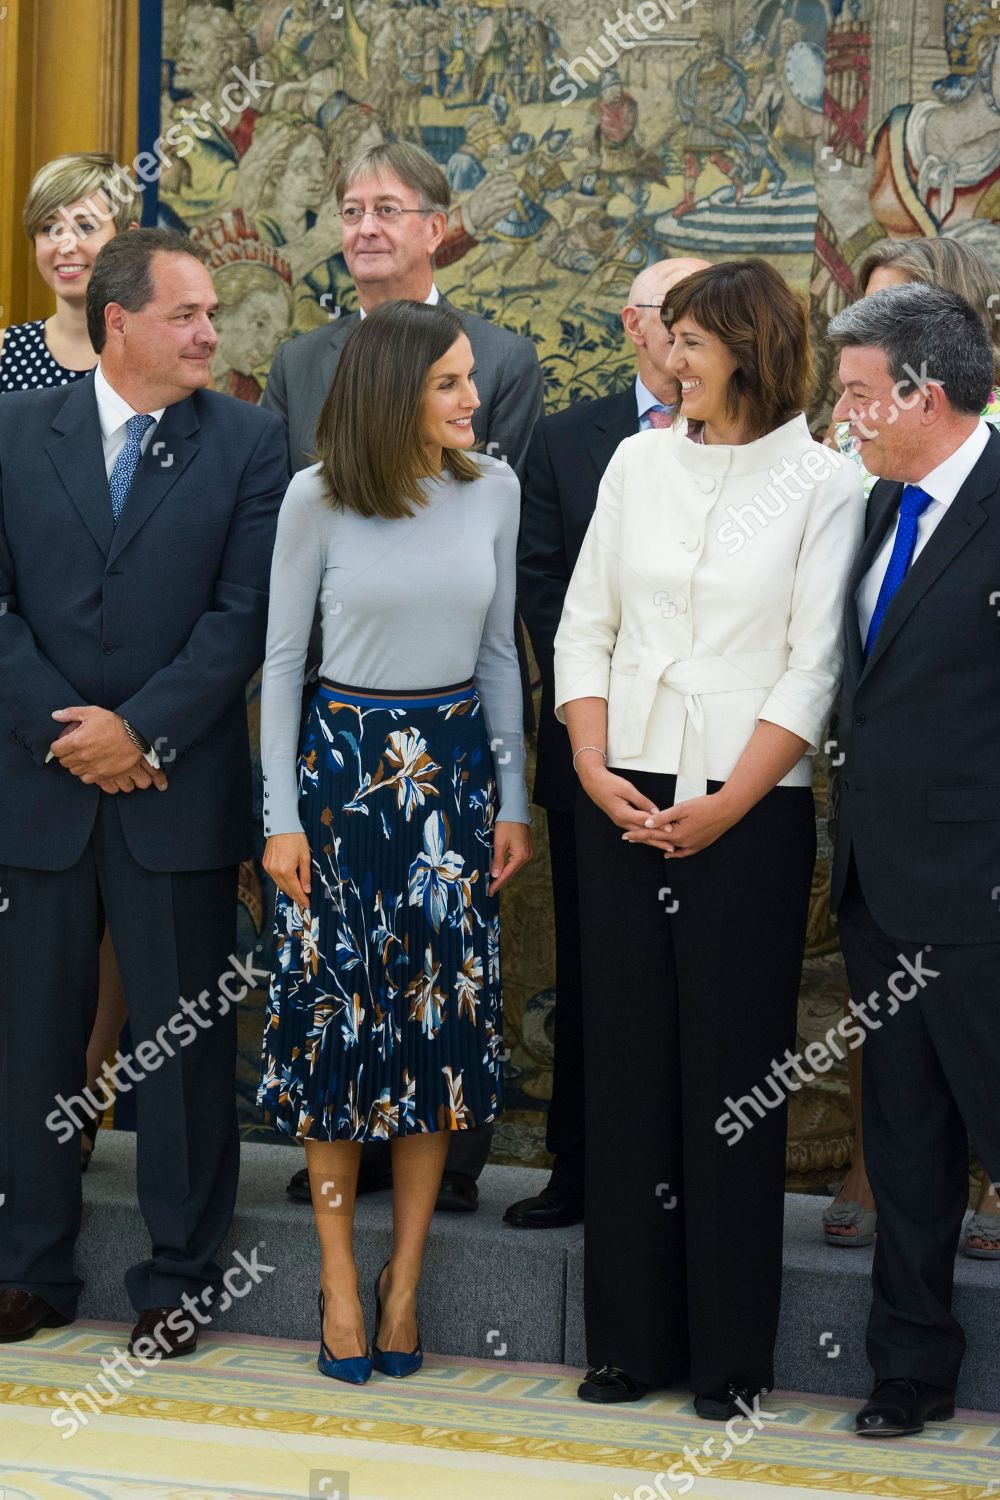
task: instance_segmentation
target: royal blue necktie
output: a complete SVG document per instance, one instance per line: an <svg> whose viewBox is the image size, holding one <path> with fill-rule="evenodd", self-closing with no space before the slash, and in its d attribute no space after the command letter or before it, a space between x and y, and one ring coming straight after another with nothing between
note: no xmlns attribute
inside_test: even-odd
<svg viewBox="0 0 1000 1500"><path fill-rule="evenodd" d="M148 429L155 424L155 419L149 414L135 414L126 423L127 435L126 440L115 462L109 481L110 493L115 525L117 525L129 493L134 476L142 456L141 441Z"/></svg>
<svg viewBox="0 0 1000 1500"><path fill-rule="evenodd" d="M887 568L880 587L864 646L864 656L868 658L891 601L902 583L912 560L917 536L918 518L935 498L915 485L907 485L904 489L899 508L897 529Z"/></svg>

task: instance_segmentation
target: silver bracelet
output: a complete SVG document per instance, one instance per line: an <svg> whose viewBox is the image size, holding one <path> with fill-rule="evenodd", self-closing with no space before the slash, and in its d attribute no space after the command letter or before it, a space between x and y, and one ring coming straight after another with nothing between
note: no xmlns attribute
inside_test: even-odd
<svg viewBox="0 0 1000 1500"><path fill-rule="evenodd" d="M572 764L574 772L576 772L576 763L578 755L586 751L594 751L601 754L604 765L607 766L607 757L605 752L599 747L595 745L585 745L578 748L574 753L572 759Z"/></svg>

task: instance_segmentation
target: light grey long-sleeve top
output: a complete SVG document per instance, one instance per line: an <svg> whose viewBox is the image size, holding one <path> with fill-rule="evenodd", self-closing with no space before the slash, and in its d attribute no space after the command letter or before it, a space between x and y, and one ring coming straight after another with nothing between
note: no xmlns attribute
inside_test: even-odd
<svg viewBox="0 0 1000 1500"><path fill-rule="evenodd" d="M428 503L405 518L363 517L348 509L335 509L326 498L318 463L294 475L281 507L272 562L266 656L261 701L261 754L266 794L264 821L266 835L303 831L298 812L297 758L305 662L318 602L322 625L322 677L345 685L382 690L419 691L475 680L493 753L500 800L498 820L530 822L524 770L523 706L514 632L517 539L520 505L519 483L511 467L494 457L475 454L481 478L462 483L445 471L422 484Z"/></svg>

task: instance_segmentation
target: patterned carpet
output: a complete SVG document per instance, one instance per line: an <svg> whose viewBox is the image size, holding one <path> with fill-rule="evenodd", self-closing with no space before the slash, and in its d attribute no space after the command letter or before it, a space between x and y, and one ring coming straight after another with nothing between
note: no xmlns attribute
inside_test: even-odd
<svg viewBox="0 0 1000 1500"><path fill-rule="evenodd" d="M102 1387L100 1361L126 1345L122 1325L81 1324L0 1349L0 1500L320 1500L647 1500L694 1492L694 1500L759 1500L763 1497L892 1496L907 1500L973 1500L1000 1493L1000 1427L996 1418L965 1412L914 1441L864 1445L851 1434L852 1406L845 1402L777 1393L767 1398L756 1429L748 1419L736 1434L744 1443L724 1458L725 1428L697 1421L684 1393L664 1393L610 1413L582 1405L574 1396L578 1373L562 1369L432 1357L419 1376L400 1384L378 1376L365 1388L353 1391L319 1377L312 1345L225 1335L203 1339L196 1357L149 1371L123 1391L112 1373ZM106 1410L76 1400L76 1419L66 1405L91 1386L105 1398Z"/></svg>

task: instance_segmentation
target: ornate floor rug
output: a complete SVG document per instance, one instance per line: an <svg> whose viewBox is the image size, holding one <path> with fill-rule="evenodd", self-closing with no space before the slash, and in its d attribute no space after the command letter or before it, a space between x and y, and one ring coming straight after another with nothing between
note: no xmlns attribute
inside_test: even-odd
<svg viewBox="0 0 1000 1500"><path fill-rule="evenodd" d="M128 1337L122 1325L82 1323L0 1349L0 1500L362 1500L654 1500L692 1493L694 1500L817 1500L823 1496L891 1496L906 1500L976 1500L1000 1492L1000 1418L965 1411L914 1440L867 1446L852 1436L852 1403L776 1392L727 1429L698 1421L685 1392L666 1392L609 1412L585 1406L575 1398L578 1371L431 1357L419 1376L400 1383L377 1375L366 1387L353 1390L318 1376L313 1345L230 1335L204 1337L195 1356L140 1374L115 1359Z"/></svg>

